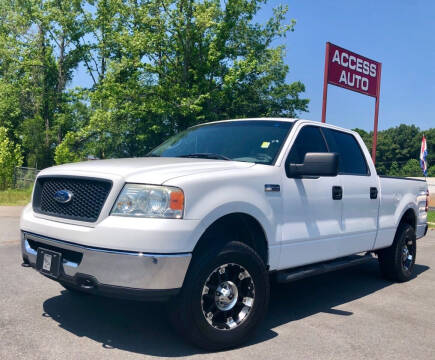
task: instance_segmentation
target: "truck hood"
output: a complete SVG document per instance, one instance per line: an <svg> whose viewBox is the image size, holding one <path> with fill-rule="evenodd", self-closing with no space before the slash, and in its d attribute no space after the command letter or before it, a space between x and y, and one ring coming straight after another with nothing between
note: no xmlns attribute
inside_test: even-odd
<svg viewBox="0 0 435 360"><path fill-rule="evenodd" d="M254 163L220 160L215 160L191 158L148 157L143 158L128 158L104 160L92 160L83 162L67 164L53 167L43 170L39 175L64 175L93 176L104 177L104 175L122 177L127 182L131 182L155 184L162 184L167 181L174 178L189 175L201 173L247 168L255 165Z"/></svg>

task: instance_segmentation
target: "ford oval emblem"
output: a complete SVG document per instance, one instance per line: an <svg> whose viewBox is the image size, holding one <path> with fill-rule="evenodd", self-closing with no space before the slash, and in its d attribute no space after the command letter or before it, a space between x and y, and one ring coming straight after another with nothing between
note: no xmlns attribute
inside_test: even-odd
<svg viewBox="0 0 435 360"><path fill-rule="evenodd" d="M58 190L54 195L54 200L60 203L65 204L71 201L73 196L73 194L71 191L67 190Z"/></svg>

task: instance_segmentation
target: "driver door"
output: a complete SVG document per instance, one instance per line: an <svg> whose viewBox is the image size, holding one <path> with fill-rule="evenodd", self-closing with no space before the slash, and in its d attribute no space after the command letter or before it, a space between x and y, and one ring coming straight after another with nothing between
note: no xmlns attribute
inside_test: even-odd
<svg viewBox="0 0 435 360"><path fill-rule="evenodd" d="M282 191L283 207L283 216L282 239L280 265L281 269L327 260L337 257L337 246L342 235L341 230L342 202L338 199L333 199L333 187L341 188L340 177L318 177L292 178L287 175L287 171L283 171ZM285 169L288 169L290 163L302 164L307 152L328 152L327 144L319 127L305 124L298 132L285 162Z"/></svg>

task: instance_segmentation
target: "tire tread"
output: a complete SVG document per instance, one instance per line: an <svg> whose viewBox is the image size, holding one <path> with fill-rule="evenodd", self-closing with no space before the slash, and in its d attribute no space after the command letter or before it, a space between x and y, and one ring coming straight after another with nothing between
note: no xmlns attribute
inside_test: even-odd
<svg viewBox="0 0 435 360"><path fill-rule="evenodd" d="M238 241L231 241L219 249L211 247L193 259L185 280L181 293L169 303L169 307L168 311L170 320L173 326L178 333L188 341L201 348L214 351L233 348L245 342L250 336L264 316L268 305L269 295L269 279L266 267L259 255L250 246ZM261 311L254 325L247 328L248 330L244 334L235 336L229 341L216 338L212 339L204 335L191 316L192 306L192 293L194 293L194 285L198 278L198 274L217 258L231 254L234 256L249 256L260 268L260 273L266 288L266 294L262 308L255 311ZM253 320L250 317L246 322Z"/></svg>
<svg viewBox="0 0 435 360"><path fill-rule="evenodd" d="M383 276L389 280L400 282L404 282L410 280L412 276L406 276L402 270L402 266L400 262L400 258L401 244L403 238L407 232L411 232L414 235L413 240L415 244L415 233L414 228L410 225L406 223L401 223L398 227L393 243L390 247L383 249L378 252L378 257L380 269ZM415 256L414 259L415 262Z"/></svg>

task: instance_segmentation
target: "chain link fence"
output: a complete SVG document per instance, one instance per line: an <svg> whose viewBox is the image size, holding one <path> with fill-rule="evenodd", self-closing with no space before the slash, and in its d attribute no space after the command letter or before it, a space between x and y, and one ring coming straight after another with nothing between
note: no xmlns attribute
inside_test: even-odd
<svg viewBox="0 0 435 360"><path fill-rule="evenodd" d="M36 177L40 170L36 169L37 168L21 167L17 167L14 169L13 188L18 189L25 189L30 187L33 186Z"/></svg>

